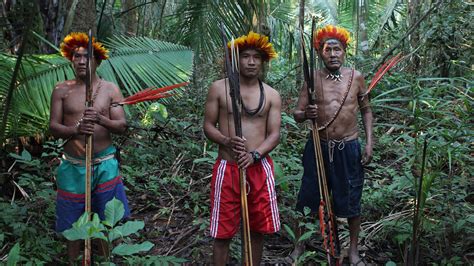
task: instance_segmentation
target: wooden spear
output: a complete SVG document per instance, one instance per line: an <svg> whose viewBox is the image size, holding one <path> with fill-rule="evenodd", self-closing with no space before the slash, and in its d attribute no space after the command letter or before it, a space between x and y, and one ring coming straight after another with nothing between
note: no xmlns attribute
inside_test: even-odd
<svg viewBox="0 0 474 266"><path fill-rule="evenodd" d="M86 135L85 147L86 151L86 160L85 165L86 169L85 188L85 211L88 216L88 220L90 220L91 206L91 187L92 165L93 143L93 135ZM86 79L85 83L86 87L86 101L85 103L86 107L93 107L92 91L93 93L92 79L93 75L91 65L92 58L93 54L92 41L92 31L93 30L89 29L88 36L87 58L86 71ZM84 265L91 265L91 242L90 238L85 239L84 256Z"/></svg>
<svg viewBox="0 0 474 266"><path fill-rule="evenodd" d="M231 43L230 55L226 44L228 43L222 23L221 25L221 33L224 46L225 56L225 65L230 88L230 93L232 105L232 109L235 132L235 135L242 138L241 111L239 76L238 61L238 49L234 45L233 39ZM245 170L239 167L239 178L241 198L242 231L242 256L243 264L253 266L252 257L251 242L247 200L246 177Z"/></svg>
<svg viewBox="0 0 474 266"><path fill-rule="evenodd" d="M320 229L323 239L323 244L326 252L328 264L331 265L339 265L340 248L336 221L332 209L332 200L329 193L327 181L325 173L324 163L318 130L318 126L317 122L314 118L312 121L312 133L313 147L315 155L316 172L318 181L320 196L319 218L320 220ZM314 53L313 36L315 28L315 21L313 18L312 25L310 59L310 66L308 66L308 60L306 56L305 45L303 34L304 30L301 27L301 37L303 61L303 71L306 83L308 95L308 103L311 105L315 104L315 90L314 86L315 82L314 63Z"/></svg>

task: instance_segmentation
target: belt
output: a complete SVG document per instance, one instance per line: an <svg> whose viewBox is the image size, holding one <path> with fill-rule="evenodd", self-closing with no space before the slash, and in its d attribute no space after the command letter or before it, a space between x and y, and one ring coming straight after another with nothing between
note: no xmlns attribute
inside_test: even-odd
<svg viewBox="0 0 474 266"><path fill-rule="evenodd" d="M69 156L63 153L62 158L65 160L75 165L85 165L85 160L79 159L72 157ZM115 154L111 154L100 157L92 159L92 164L98 164L104 161L111 159L115 157Z"/></svg>

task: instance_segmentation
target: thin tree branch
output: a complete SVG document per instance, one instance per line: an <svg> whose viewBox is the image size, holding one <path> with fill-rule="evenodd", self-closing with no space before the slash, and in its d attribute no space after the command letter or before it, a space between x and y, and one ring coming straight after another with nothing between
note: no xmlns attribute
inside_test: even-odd
<svg viewBox="0 0 474 266"><path fill-rule="evenodd" d="M120 17L128 12L140 7L153 3L158 2L158 0L154 0L152 1L143 3L135 6L126 10L122 11L114 16L116 17Z"/></svg>

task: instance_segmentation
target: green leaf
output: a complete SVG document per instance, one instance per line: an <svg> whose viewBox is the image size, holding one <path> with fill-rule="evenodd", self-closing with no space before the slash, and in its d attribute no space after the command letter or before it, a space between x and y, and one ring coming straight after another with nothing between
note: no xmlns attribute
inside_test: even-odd
<svg viewBox="0 0 474 266"><path fill-rule="evenodd" d="M27 161L31 161L32 158L30 153L25 149L22 151L21 158L22 156L23 160Z"/></svg>
<svg viewBox="0 0 474 266"><path fill-rule="evenodd" d="M310 238L314 232L315 231L310 231L306 232L302 235L301 236L298 240L298 242L301 242Z"/></svg>
<svg viewBox="0 0 474 266"><path fill-rule="evenodd" d="M7 266L12 266L17 265L17 264L20 260L20 244L18 243L16 243L9 252L8 255L8 257Z"/></svg>
<svg viewBox="0 0 474 266"><path fill-rule="evenodd" d="M295 234L291 228L286 224L283 224L285 230L288 234L289 235L291 240L294 241L296 240L296 238Z"/></svg>
<svg viewBox="0 0 474 266"><path fill-rule="evenodd" d="M112 250L112 253L117 255L124 256L132 255L141 252L145 252L150 250L154 245L154 244L148 241L147 241L140 244L121 244L116 247Z"/></svg>
<svg viewBox="0 0 474 266"><path fill-rule="evenodd" d="M396 263L392 261L388 261L385 265L386 266L396 266L397 264Z"/></svg>
<svg viewBox="0 0 474 266"><path fill-rule="evenodd" d="M98 214L93 213L91 221L88 221L88 217L85 212L77 221L73 223L72 228L66 230L62 233L66 239L71 241L78 240L82 240L90 238L96 238L100 239L107 240L103 232L105 229L104 225L101 224Z"/></svg>
<svg viewBox="0 0 474 266"><path fill-rule="evenodd" d="M109 232L109 237L108 237L110 242L120 237L129 236L127 235L133 234L144 228L144 222L142 221L129 221L124 224L120 226L116 227Z"/></svg>
<svg viewBox="0 0 474 266"><path fill-rule="evenodd" d="M274 163L274 172L276 181L277 183L279 179L280 180L285 176L284 173L283 169L279 163Z"/></svg>
<svg viewBox="0 0 474 266"><path fill-rule="evenodd" d="M106 225L112 227L116 225L123 217L125 212L124 206L122 202L116 198L113 198L111 201L107 202L105 210L105 220L102 222Z"/></svg>
<svg viewBox="0 0 474 266"><path fill-rule="evenodd" d="M78 227L73 226L72 228L66 230L62 233L65 238L70 241L73 241L83 239L87 239L89 236L86 226L82 226Z"/></svg>

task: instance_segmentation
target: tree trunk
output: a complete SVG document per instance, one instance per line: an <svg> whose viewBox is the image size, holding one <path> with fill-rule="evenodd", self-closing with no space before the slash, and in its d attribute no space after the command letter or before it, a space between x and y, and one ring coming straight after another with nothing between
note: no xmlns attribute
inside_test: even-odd
<svg viewBox="0 0 474 266"><path fill-rule="evenodd" d="M368 56L369 48L368 42L367 25L368 0L359 0L359 13L358 38L358 42L359 48L362 53L363 56L366 57Z"/></svg>
<svg viewBox="0 0 474 266"><path fill-rule="evenodd" d="M63 31L67 14L66 7L63 1L51 0L40 0L38 1L40 13L43 22L44 36L47 40L56 46L59 46L63 36ZM41 53L54 53L57 51L49 45L43 44L40 49Z"/></svg>
<svg viewBox="0 0 474 266"><path fill-rule="evenodd" d="M303 57L302 52L301 45L300 41L295 43L300 43L300 45L297 49L297 62L296 62L300 67L296 69L295 78L296 76L296 88L298 89L302 86L303 82L303 67L302 69L303 61ZM299 23L300 29L304 30L304 26L305 8L305 0L300 0L299 3ZM296 39L300 39L302 38L298 38Z"/></svg>
<svg viewBox="0 0 474 266"><path fill-rule="evenodd" d="M122 0L122 12L126 12L127 13L123 14L122 18L124 29L125 34L129 36L135 36L137 35L138 15L138 9L133 7L137 6L136 5L134 0Z"/></svg>
<svg viewBox="0 0 474 266"><path fill-rule="evenodd" d="M89 29L92 29L93 35L96 35L96 13L95 0L83 0L77 1L73 0L68 2L68 10L72 10L73 16L66 19L71 22L70 27L65 27L66 32L62 35L66 35L72 32L88 32ZM74 7L75 2L78 4ZM67 15L71 16L71 14Z"/></svg>
<svg viewBox="0 0 474 266"><path fill-rule="evenodd" d="M423 0L409 0L408 11L408 16L409 28L415 24L418 20L420 15L420 10L421 6L420 2ZM419 43L419 30L415 30L410 34L409 39L410 50L412 51L416 48ZM415 55L410 58L411 64L410 63L410 68L411 72L415 73L419 70L420 62L420 58Z"/></svg>

